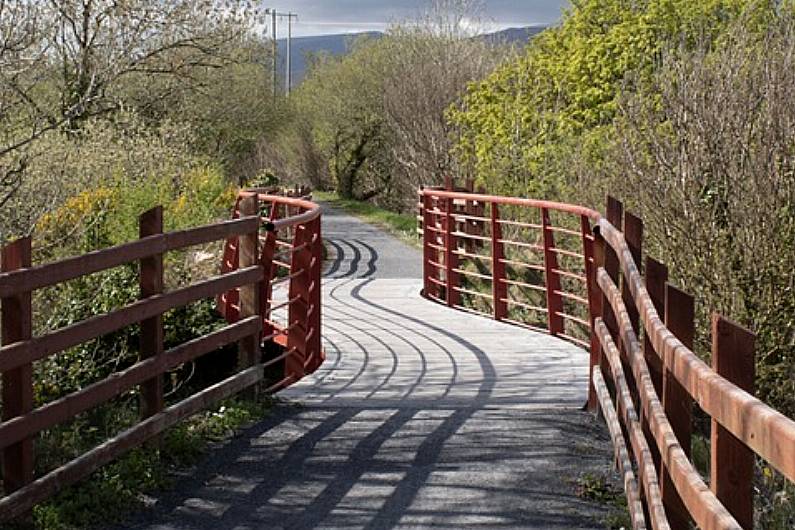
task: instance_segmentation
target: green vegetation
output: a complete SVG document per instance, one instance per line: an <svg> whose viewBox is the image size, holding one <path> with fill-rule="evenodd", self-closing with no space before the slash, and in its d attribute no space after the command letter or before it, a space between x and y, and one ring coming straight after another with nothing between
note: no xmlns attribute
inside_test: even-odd
<svg viewBox="0 0 795 530"><path fill-rule="evenodd" d="M131 451L113 463L102 468L77 485L66 488L53 498L34 508L31 521L14 525L14 530L25 530L29 528L41 528L50 530L68 530L84 528L121 520L127 513L144 504L143 495L168 487L175 481L175 472L197 463L211 444L224 441L249 425L263 418L272 405L272 399L264 396L257 400L237 398L222 402L216 408L199 414L165 432L158 440ZM62 439L60 449L77 454L91 448L83 436L86 430L75 429L67 447Z"/></svg>
<svg viewBox="0 0 795 530"><path fill-rule="evenodd" d="M398 213L377 206L371 203L350 199L343 199L337 194L333 192L313 192L313 199L324 202L335 208L341 209L377 226L382 228L405 241L416 246L420 244L417 232L417 223L416 214Z"/></svg>
<svg viewBox="0 0 795 530"><path fill-rule="evenodd" d="M577 480L577 495L585 500L595 501L608 507L608 512L602 522L608 530L619 530L633 527L627 506L627 502L622 488L614 484L610 477L604 475L584 474Z"/></svg>

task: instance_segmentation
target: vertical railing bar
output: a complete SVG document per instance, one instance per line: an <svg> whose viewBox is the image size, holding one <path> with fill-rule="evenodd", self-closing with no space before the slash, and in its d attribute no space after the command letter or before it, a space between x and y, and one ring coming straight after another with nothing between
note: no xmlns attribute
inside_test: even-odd
<svg viewBox="0 0 795 530"><path fill-rule="evenodd" d="M563 312L563 301L562 297L559 293L561 289L561 284L560 275L555 271L559 269L557 256L554 251L555 247L554 236L551 226L550 214L548 208L541 208L541 218L543 247L544 251L545 283L548 318L548 329L550 334L556 335L564 332L564 322L559 313Z"/></svg>
<svg viewBox="0 0 795 530"><path fill-rule="evenodd" d="M508 317L507 301L507 285L504 280L506 279L506 267L503 261L504 257L504 247L502 241L502 228L499 222L499 209L497 201L492 201L490 214L491 222L491 245L492 267L492 290L494 317L497 321Z"/></svg>

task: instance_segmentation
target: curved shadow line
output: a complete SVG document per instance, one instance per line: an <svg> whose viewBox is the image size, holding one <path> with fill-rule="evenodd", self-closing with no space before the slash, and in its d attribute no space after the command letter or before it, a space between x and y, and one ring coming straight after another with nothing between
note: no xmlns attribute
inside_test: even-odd
<svg viewBox="0 0 795 530"><path fill-rule="evenodd" d="M358 239L355 239L354 242L359 244L367 249L370 254L370 257L367 263L368 272L362 277L364 278L373 277L377 270L377 266L376 266L379 256L375 248L364 242Z"/></svg>
<svg viewBox="0 0 795 530"><path fill-rule="evenodd" d="M344 258L344 251L341 246L331 239L323 239L327 242L334 248L335 256L330 268L323 273L323 277L328 277L334 275L339 269Z"/></svg>
<svg viewBox="0 0 795 530"><path fill-rule="evenodd" d="M408 331L426 340L435 346L447 356L450 361L452 368L452 373L450 382L441 396L441 398L447 397L458 378L459 369L458 364L450 350L444 346L438 341L427 335L422 334L418 331L407 327ZM422 365L422 369L419 377L403 397L406 398L410 396L421 383L427 373L427 359L422 350L404 336L386 328L377 328L404 342L412 348L417 353L421 360ZM359 312L359 309L335 295L330 295L330 297L339 303ZM356 318L358 316L342 311L336 310L348 316ZM350 324L350 326L360 331L367 333L367 331ZM368 397L370 397L376 392L372 392Z"/></svg>
<svg viewBox="0 0 795 530"><path fill-rule="evenodd" d="M359 264L361 260L361 252L357 247L346 240L341 240L341 242L351 248L353 252L353 260L351 261L349 270L344 274L336 278L344 278L354 276L358 270Z"/></svg>

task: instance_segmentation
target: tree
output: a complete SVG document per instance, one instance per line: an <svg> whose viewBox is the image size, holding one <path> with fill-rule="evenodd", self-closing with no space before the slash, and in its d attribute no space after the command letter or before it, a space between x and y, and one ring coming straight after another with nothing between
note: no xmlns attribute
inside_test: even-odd
<svg viewBox="0 0 795 530"><path fill-rule="evenodd" d="M0 201L6 202L19 186L29 157L31 144L50 131L75 132L87 118L110 114L133 104L142 112L157 108L159 102L187 90L198 90L208 77L202 73L230 64L234 47L250 30L257 11L241 0L168 0L153 2L142 0L52 0L45 2L26 0L0 0L0 155Z"/></svg>

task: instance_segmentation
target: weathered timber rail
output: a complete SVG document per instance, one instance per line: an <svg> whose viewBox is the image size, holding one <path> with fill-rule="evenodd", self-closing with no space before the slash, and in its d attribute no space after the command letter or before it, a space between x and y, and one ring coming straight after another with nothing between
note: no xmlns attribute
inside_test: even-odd
<svg viewBox="0 0 795 530"><path fill-rule="evenodd" d="M559 336L589 349L591 367L588 409L602 408L613 440L617 464L624 480L633 528L688 529L691 522L701 529L753 528L753 469L756 456L764 459L791 481L795 481L795 422L753 397L754 361L754 337L751 332L716 314L712 322L712 368L693 353L694 299L667 282L667 267L647 256L641 273L643 220L623 210L622 203L609 197L606 218L596 211L568 204L427 188L420 191L420 215L423 244L424 296L437 302ZM693 403L712 418L709 486L690 461Z"/></svg>
<svg viewBox="0 0 795 530"><path fill-rule="evenodd" d="M2 340L0 363L3 379L3 420L0 424L0 446L3 452L3 482L6 496L0 499L0 521L20 515L34 505L180 421L222 399L256 385L265 392L281 389L316 369L324 357L320 345L320 269L322 260L319 207L308 200L261 194L255 190L240 193L235 209L235 219L189 230L164 233L162 208L157 207L140 216L140 240L57 262L31 266L31 239L20 239L2 249L0 293L2 300ZM133 262L140 262L140 301L39 336L32 337L32 291ZM131 325L140 325L140 360L135 364L59 399L34 408L32 363L93 339ZM40 478L34 476L34 438L37 434L139 386L141 413L139 423ZM163 396L163 373L234 342L238 344L237 373L168 407ZM168 252L226 239L227 259L220 275L165 293L163 255ZM164 351L163 313L171 309L218 296L220 310L230 323L222 329ZM286 302L274 304L273 298L284 290L289 296ZM283 377L266 378L274 370ZM276 316L280 308L287 318ZM268 353L263 361L261 346ZM281 266L287 273L276 272Z"/></svg>

